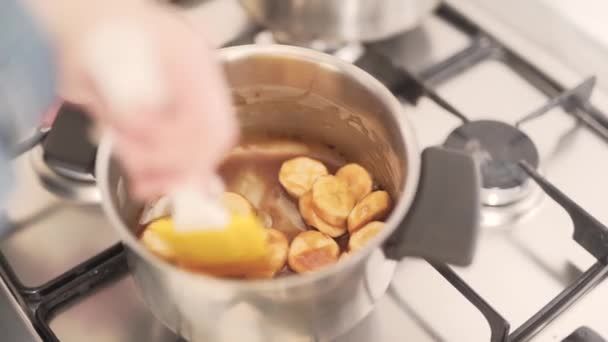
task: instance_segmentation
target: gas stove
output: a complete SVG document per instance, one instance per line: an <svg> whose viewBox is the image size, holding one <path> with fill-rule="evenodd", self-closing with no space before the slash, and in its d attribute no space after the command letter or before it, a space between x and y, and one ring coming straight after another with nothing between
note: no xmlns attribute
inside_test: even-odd
<svg viewBox="0 0 608 342"><path fill-rule="evenodd" d="M457 6L443 5L420 28L384 42L369 44L352 44L331 52L354 62L380 79L402 100L405 115L410 116L422 147L441 144L473 153L479 161L483 177L482 200L482 225L474 262L470 267L456 268L411 258L396 265L394 281L371 315L335 342L378 341L543 341L598 342L608 337L604 314L608 295L608 230L601 222L608 222L603 196L608 186L608 116L600 108L608 108L600 89L594 89L596 78L577 75L551 57L543 55L486 18ZM19 229L0 244L0 330L5 341L182 341L155 319L139 297L128 270L121 245L102 212L91 172L95 147L84 142L84 116L75 109L65 106L50 133L37 135L41 143L15 160L18 179L14 196L2 220ZM237 30L219 30L233 38L226 45L270 42L273 36L255 25L244 24Z"/></svg>

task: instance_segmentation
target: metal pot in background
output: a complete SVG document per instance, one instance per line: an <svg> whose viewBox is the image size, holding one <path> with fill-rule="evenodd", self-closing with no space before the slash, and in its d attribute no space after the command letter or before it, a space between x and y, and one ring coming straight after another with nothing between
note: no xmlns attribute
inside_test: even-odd
<svg viewBox="0 0 608 342"><path fill-rule="evenodd" d="M254 20L273 31L278 42L299 45L306 45L311 42L322 41L327 44L337 46L343 43L357 41L365 42L384 39L415 27L439 5L440 0L240 0L241 4Z"/></svg>
<svg viewBox="0 0 608 342"><path fill-rule="evenodd" d="M261 133L291 136L335 146L348 160L362 164L390 194L394 201L394 208L382 232L363 249L337 264L315 273L266 280L246 281L215 278L182 270L156 257L140 244L136 235L142 204L130 198L123 171L112 157L112 142L106 137L99 146L96 169L97 182L102 192L104 209L124 242L132 272L146 302L156 316L170 328L190 341L256 341L273 342L296 341L327 341L349 330L371 311L375 302L384 294L391 281L394 262L409 254L457 264L466 264L471 260L479 214L479 183L478 168L470 155L432 147L420 153L412 127L398 100L375 78L353 65L331 56L308 49L275 45L257 46L253 45L222 49L220 54L234 97L244 135Z"/></svg>

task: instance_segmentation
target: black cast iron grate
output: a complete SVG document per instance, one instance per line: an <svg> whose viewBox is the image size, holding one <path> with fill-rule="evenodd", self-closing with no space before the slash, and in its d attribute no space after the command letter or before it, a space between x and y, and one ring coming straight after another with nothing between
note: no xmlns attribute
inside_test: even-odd
<svg viewBox="0 0 608 342"><path fill-rule="evenodd" d="M545 113L554 106L561 106L593 131L608 141L608 117L587 101L592 87L584 87L594 80L583 82L578 88L566 89L449 6L443 5L437 10L437 15L451 25L472 38L472 43L461 51L427 69L415 76L394 67L388 71L379 69L375 70L374 66L391 64L389 60L374 51L373 47L367 47L366 52L356 63L379 78L396 94L413 103L421 96L427 96L464 122L468 121L467 117L433 91L432 86L451 78L482 61L493 58L503 62L550 98L547 105L525 116L520 123L530 120ZM583 295L604 279L608 273L608 228L590 215L528 165L521 162L521 166L544 191L550 197L566 210L572 219L575 229L573 239L598 260L559 294L519 327L512 331L508 321L447 265L429 262L443 277L483 314L490 327L491 334L489 342L512 342L527 341ZM58 313L129 273L122 244L117 244L45 284L38 287L26 287L21 283L4 257L0 253L0 274L32 322L34 327L44 341L60 341L49 326L50 320ZM562 342L606 342L589 328L580 327Z"/></svg>

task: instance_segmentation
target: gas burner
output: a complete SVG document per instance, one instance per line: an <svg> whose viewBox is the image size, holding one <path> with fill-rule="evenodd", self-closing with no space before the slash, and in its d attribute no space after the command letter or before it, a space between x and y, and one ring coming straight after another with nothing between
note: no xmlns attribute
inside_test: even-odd
<svg viewBox="0 0 608 342"><path fill-rule="evenodd" d="M61 108L50 131L42 144L34 148L31 152L31 162L43 186L50 192L67 199L83 202L100 202L100 193L96 185L93 173L96 151L96 146L90 142L89 134L91 123L88 117L78 108L65 103Z"/></svg>
<svg viewBox="0 0 608 342"><path fill-rule="evenodd" d="M537 150L531 139L525 134L513 126L497 121L481 120L466 123L453 131L448 137L444 146L472 153L480 165L482 177L482 202L488 206L501 206L511 204L520 200L529 194L529 176L518 166L518 162L524 160L535 168L539 166L539 158Z"/></svg>
<svg viewBox="0 0 608 342"><path fill-rule="evenodd" d="M525 133L513 126L502 122L489 120L469 121L454 130L445 141L444 146L472 153L479 163L482 177L482 185L481 198L484 205L483 215L483 221L489 225L498 225L506 223L528 211L538 200L538 196L532 196L536 187L527 174L519 167L518 162L524 160L535 169L539 167L539 155L533 142Z"/></svg>
<svg viewBox="0 0 608 342"><path fill-rule="evenodd" d="M60 197L81 202L90 203L99 202L101 199L100 193L92 176L87 179L84 175L80 175L72 172L68 169L63 169L49 165L44 159L44 152L42 146L37 146L31 150L31 162L36 173L42 185L50 192Z"/></svg>

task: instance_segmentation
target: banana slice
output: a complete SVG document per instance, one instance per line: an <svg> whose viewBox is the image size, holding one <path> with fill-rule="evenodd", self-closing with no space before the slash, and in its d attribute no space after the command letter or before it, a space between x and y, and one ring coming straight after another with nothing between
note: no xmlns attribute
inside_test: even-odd
<svg viewBox="0 0 608 342"><path fill-rule="evenodd" d="M272 276L281 270L285 265L287 260L287 256L289 247L289 243L286 236L281 232L275 229L268 229L269 248L271 249L269 265L271 266Z"/></svg>
<svg viewBox="0 0 608 342"><path fill-rule="evenodd" d="M365 197L353 208L348 217L348 230L351 234L353 233L371 221L384 219L390 210L391 204L391 200L389 194L385 191L375 191Z"/></svg>
<svg viewBox="0 0 608 342"><path fill-rule="evenodd" d="M298 156L307 155L311 155L311 149L307 144L300 142L290 140L272 139L273 140L266 141L246 142L232 149L229 153L229 157L234 157L255 155L265 157L277 157L292 158Z"/></svg>
<svg viewBox="0 0 608 342"><path fill-rule="evenodd" d="M347 230L345 225L339 226L341 227L331 225L322 220L314 211L312 201L312 195L310 191L302 196L299 200L299 209L302 216L304 220L307 224L328 235L331 237L338 237L344 234Z"/></svg>
<svg viewBox="0 0 608 342"><path fill-rule="evenodd" d="M310 190L313 184L319 176L328 175L328 171L324 164L319 161L306 157L297 157L284 162L281 167L279 173L279 181L289 194L294 197L298 198Z"/></svg>
<svg viewBox="0 0 608 342"><path fill-rule="evenodd" d="M282 270L286 263L289 246L289 243L285 234L275 229L270 228L267 230L268 234L268 241L269 255L267 263L267 269L260 272L254 272L248 276L251 278L272 278L277 273Z"/></svg>
<svg viewBox="0 0 608 342"><path fill-rule="evenodd" d="M172 261L176 258L176 254L174 250L168 245L166 241L161 238L157 233L150 229L145 229L140 239L141 243L151 252L156 255L168 261Z"/></svg>
<svg viewBox="0 0 608 342"><path fill-rule="evenodd" d="M319 177L312 187L312 202L315 213L323 220L333 226L341 226L345 224L346 220L356 203L354 198L350 192L347 183L343 180L334 176L328 175Z"/></svg>
<svg viewBox="0 0 608 342"><path fill-rule="evenodd" d="M351 163L346 165L342 167L337 171L336 176L337 177L344 180L347 184L350 191L354 197L356 202L358 202L372 191L373 181L369 173L360 165L355 163Z"/></svg>
<svg viewBox="0 0 608 342"><path fill-rule="evenodd" d="M225 208L233 215L240 215L242 216L255 215L256 211L255 209L248 200L239 194L232 192L224 192L222 199L222 203Z"/></svg>
<svg viewBox="0 0 608 342"><path fill-rule="evenodd" d="M288 263L291 269L298 273L305 273L318 270L337 262L340 251L338 244L332 238L321 232L312 230L301 233L295 237L291 244L288 255Z"/></svg>
<svg viewBox="0 0 608 342"><path fill-rule="evenodd" d="M374 221L367 224L352 234L350 237L348 244L349 253L352 253L362 248L374 237L378 234L383 227L385 223L378 221Z"/></svg>

